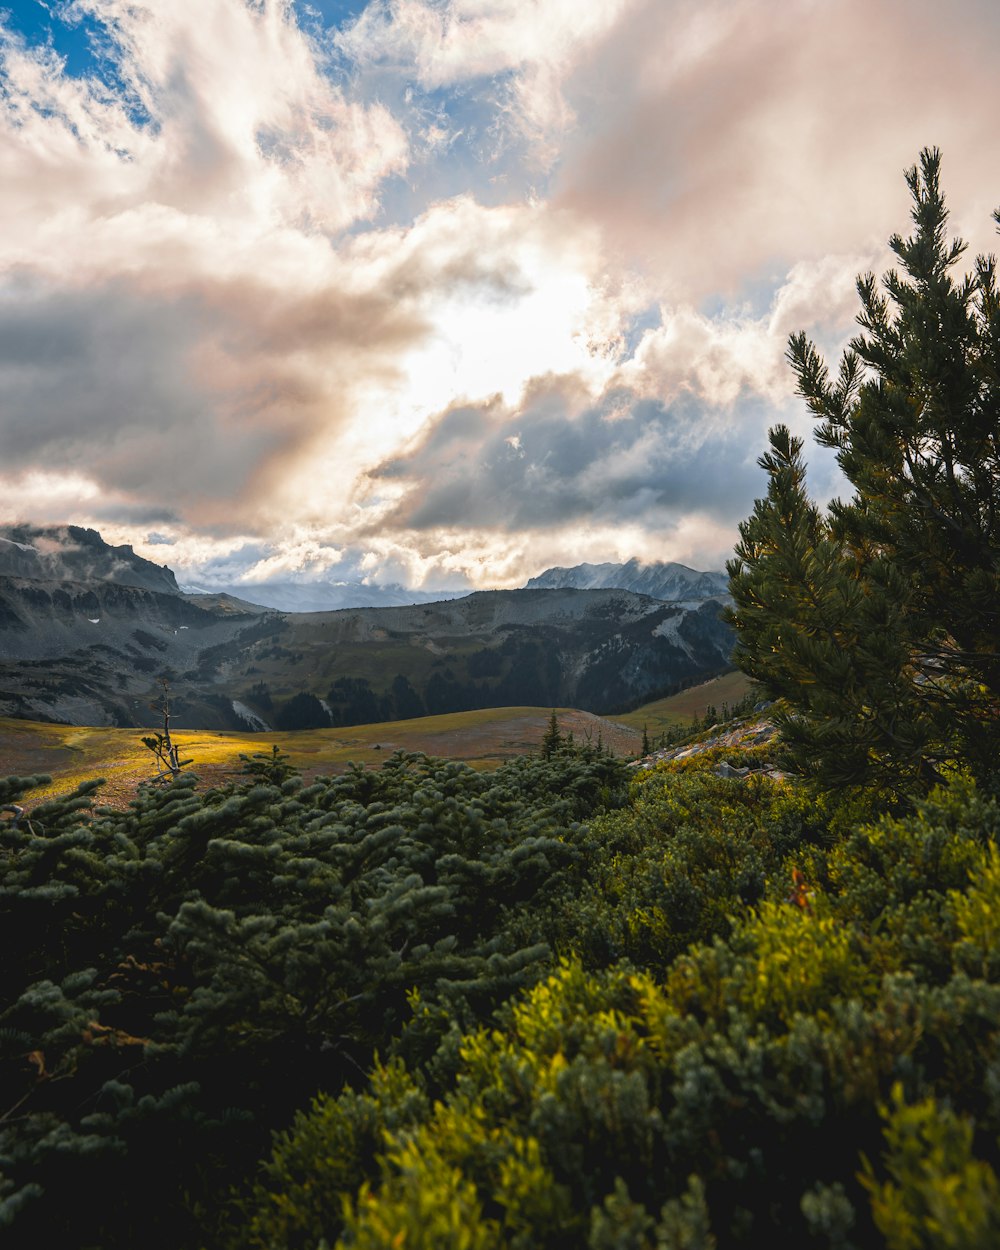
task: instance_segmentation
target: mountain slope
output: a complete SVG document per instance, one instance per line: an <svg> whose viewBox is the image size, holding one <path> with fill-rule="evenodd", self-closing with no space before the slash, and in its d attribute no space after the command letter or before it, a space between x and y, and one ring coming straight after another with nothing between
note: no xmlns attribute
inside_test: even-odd
<svg viewBox="0 0 1000 1250"><path fill-rule="evenodd" d="M93 531L68 526L60 530L9 529L0 547L0 714L81 724L131 726L156 724L166 682L176 727L268 730L337 727L504 706L575 706L595 713L616 712L727 668L733 639L719 618L721 600L695 597L671 603L623 589L531 589L477 592L461 598L401 606L364 607L322 612L278 613L223 594L181 594L171 571L136 557L130 547L110 547Z"/></svg>
<svg viewBox="0 0 1000 1250"><path fill-rule="evenodd" d="M594 712L614 711L726 668L732 640L714 599L692 608L616 590L496 591L428 605L301 614L240 611L223 601L211 612L190 599L107 583L44 583L0 577L0 714L84 724L150 725L163 680L168 680L177 725L189 727L319 728L509 705L575 706Z"/></svg>
<svg viewBox="0 0 1000 1250"><path fill-rule="evenodd" d="M614 711L727 668L732 644L730 632L720 619L721 601L708 599L696 607L667 603L621 590L529 590L477 592L462 599L402 608L359 609L283 617L285 628L277 643L260 641L243 654L243 683L236 697L286 728L342 725L513 704L571 706L602 713ZM296 710L302 721L287 721L280 700L296 691L312 694L312 703L300 699Z"/></svg>
<svg viewBox="0 0 1000 1250"><path fill-rule="evenodd" d="M57 527L0 526L0 577L16 577L49 582L107 582L138 587L166 594L178 594L178 587L173 571L136 555L130 545L114 546L107 544L95 530L70 525Z"/></svg>
<svg viewBox="0 0 1000 1250"><path fill-rule="evenodd" d="M80 724L133 726L155 724L160 717L150 706L162 693L162 680L167 680L188 706L189 724L225 724L211 679L202 672L207 658L218 648L260 626L269 627L269 615L220 602L210 610L181 596L110 581L42 581L0 576L0 714Z"/></svg>

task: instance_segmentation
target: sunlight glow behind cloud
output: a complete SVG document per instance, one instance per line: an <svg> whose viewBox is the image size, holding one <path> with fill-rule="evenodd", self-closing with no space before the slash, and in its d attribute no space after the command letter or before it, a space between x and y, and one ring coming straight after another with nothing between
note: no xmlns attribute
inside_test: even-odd
<svg viewBox="0 0 1000 1250"><path fill-rule="evenodd" d="M719 568L762 482L754 461L774 420L809 428L783 358L788 333L804 327L831 353L853 332L855 273L884 266L887 234L907 226L903 170L926 144L940 144L953 223L978 250L995 247L989 215L1000 201L996 9L978 0L943 7L928 0L791 0L779 13L765 0L377 0L367 5L283 0L67 0L0 24L0 519L90 523L156 559L168 539L170 564L192 575L341 576L433 586L518 584L547 565L643 556ZM837 489L830 463L814 452L816 494Z"/></svg>

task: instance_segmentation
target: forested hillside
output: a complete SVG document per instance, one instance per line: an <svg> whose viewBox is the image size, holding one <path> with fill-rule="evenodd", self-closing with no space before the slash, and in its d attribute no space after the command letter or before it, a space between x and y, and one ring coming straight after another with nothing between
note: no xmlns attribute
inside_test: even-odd
<svg viewBox="0 0 1000 1250"><path fill-rule="evenodd" d="M800 443L778 428L762 464L769 478L730 567L740 659L768 698L781 738L741 749L721 745L636 770L567 738L555 717L539 751L487 774L413 753L306 785L277 750L249 758L241 782L205 790L192 775L145 789L127 811L100 808L99 785L22 812L32 779L1 781L0 1217L8 1245L259 1250L725 1250L766 1245L799 1250L991 1250L1000 1243L1000 715L995 625L1000 601L1000 303L989 259L959 283L949 273L962 250L946 241L935 151L910 173L915 234L891 240L902 272L860 281L863 325L834 382L805 338L791 342L801 386L855 493L823 512L806 495Z"/></svg>

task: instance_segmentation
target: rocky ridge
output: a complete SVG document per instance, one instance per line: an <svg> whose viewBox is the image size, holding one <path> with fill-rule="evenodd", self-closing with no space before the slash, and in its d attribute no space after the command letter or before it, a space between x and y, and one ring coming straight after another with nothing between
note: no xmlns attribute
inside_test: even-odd
<svg viewBox="0 0 1000 1250"><path fill-rule="evenodd" d="M656 750L638 760L630 761L627 767L643 771L651 770L664 763L680 762L719 748L735 751L749 750L777 743L778 729L768 716L756 715L750 718L743 719L720 726L717 732L711 732L697 741ZM776 779L783 779L785 774L768 761L745 766L734 765L727 760L722 760L711 770L720 776L732 779L741 779L751 775L766 775Z"/></svg>
<svg viewBox="0 0 1000 1250"><path fill-rule="evenodd" d="M22 526L0 526L0 577L12 577L46 582L111 583L136 587L169 595L178 595L179 589L174 573L169 569L138 556L130 545L115 546L105 543L98 531L76 526L38 527Z"/></svg>

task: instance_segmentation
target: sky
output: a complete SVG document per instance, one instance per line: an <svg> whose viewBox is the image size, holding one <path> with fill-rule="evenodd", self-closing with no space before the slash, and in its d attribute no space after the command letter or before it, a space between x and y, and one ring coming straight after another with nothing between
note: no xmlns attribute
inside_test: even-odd
<svg viewBox="0 0 1000 1250"><path fill-rule="evenodd" d="M940 146L952 228L975 252L997 250L992 212L1000 203L1000 5L990 0L493 0L0 0L0 521L89 525L194 581L357 580L425 589L517 586L549 566L643 558L721 569L765 480L756 462L778 420L810 439L812 426L784 357L789 333L805 329L833 363L856 327L855 275L888 265L887 238L910 227L905 172L926 145ZM810 446L810 489L821 503L844 488L829 454Z"/></svg>

